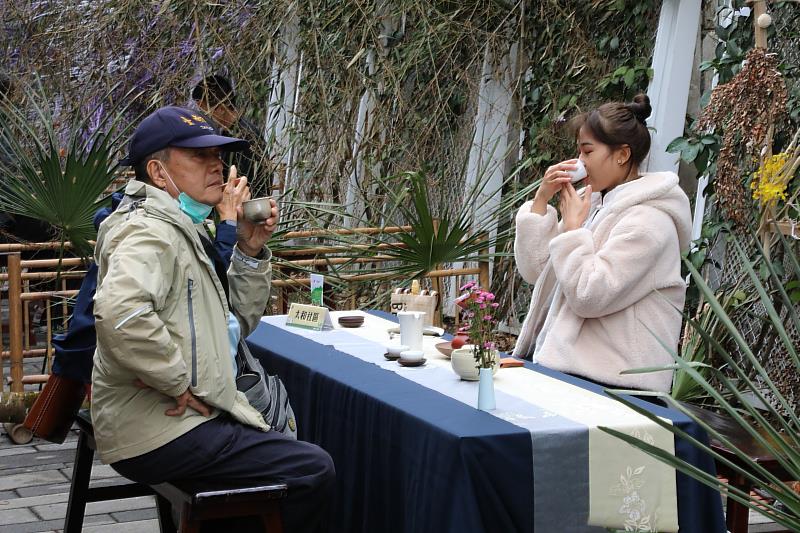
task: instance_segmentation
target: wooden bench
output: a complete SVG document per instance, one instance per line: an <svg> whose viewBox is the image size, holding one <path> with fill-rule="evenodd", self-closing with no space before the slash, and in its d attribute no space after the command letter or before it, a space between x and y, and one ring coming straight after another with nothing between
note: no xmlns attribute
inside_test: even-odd
<svg viewBox="0 0 800 533"><path fill-rule="evenodd" d="M279 501L286 497L288 490L285 484L249 487L237 487L209 490L200 484L192 482L164 483L150 486L132 482L121 482L113 485L89 486L95 447L92 424L88 411L82 409L75 418L80 430L72 477L64 529L64 533L79 533L82 529L86 503L146 496L155 496L160 529L162 533L175 532L171 511L173 507L180 510L180 533L198 533L204 520L246 516L260 516L267 533L282 533L283 529Z"/></svg>
<svg viewBox="0 0 800 533"><path fill-rule="evenodd" d="M730 417L688 404L683 403L687 408L716 431L727 438L735 447L747 454L749 458L783 481L793 481L785 470L772 455ZM730 533L747 533L749 526L749 508L728 497L726 509L726 526ZM722 463L716 462L717 474L728 479L730 485L748 494L757 487L747 478L741 475ZM740 467L748 468L744 461L717 439L711 438L710 443L711 448L727 459Z"/></svg>

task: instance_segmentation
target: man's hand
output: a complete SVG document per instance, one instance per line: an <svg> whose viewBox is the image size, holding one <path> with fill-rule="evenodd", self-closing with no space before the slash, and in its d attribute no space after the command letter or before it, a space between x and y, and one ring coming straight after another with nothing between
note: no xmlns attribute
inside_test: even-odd
<svg viewBox="0 0 800 533"><path fill-rule="evenodd" d="M568 231L579 229L586 220L590 210L592 189L590 185L585 188L583 198L580 197L571 183L566 183L563 188L560 195L560 210L565 232Z"/></svg>
<svg viewBox="0 0 800 533"><path fill-rule="evenodd" d="M188 388L185 392L175 398L176 402L176 407L165 411L166 416L180 416L185 412L187 407L190 407L197 411L205 417L209 417L212 412L212 408L198 398L193 395ZM133 383L137 388L144 389L152 388L137 377Z"/></svg>
<svg viewBox="0 0 800 533"><path fill-rule="evenodd" d="M243 202L250 199L251 195L246 177L238 177L236 167L231 165L228 178L223 190L223 198L215 207L219 216L221 221L229 220L236 221L238 217L238 212Z"/></svg>
<svg viewBox="0 0 800 533"><path fill-rule="evenodd" d="M244 218L241 206L238 209L238 221L237 225L238 233L238 238L237 245L240 251L248 256L255 257L260 253L266 243L272 235L277 227L279 218L279 213L277 204L275 200L270 197L271 212L270 216L265 220L258 223L251 222Z"/></svg>
<svg viewBox="0 0 800 533"><path fill-rule="evenodd" d="M185 392L175 398L176 403L176 407L165 411L166 416L179 416L183 415L187 408L190 407L198 412L205 417L209 417L212 413L212 408L198 398L193 395L188 388Z"/></svg>

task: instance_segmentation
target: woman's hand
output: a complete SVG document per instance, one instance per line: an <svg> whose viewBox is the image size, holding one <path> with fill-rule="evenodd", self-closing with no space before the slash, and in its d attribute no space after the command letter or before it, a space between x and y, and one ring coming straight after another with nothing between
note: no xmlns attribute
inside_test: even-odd
<svg viewBox="0 0 800 533"><path fill-rule="evenodd" d="M546 214L547 205L554 195L563 190L564 186L570 183L571 177L568 171L572 171L577 169L577 159L571 159L559 163L548 168L536 193L531 211L534 213L542 215Z"/></svg>
<svg viewBox="0 0 800 533"><path fill-rule="evenodd" d="M583 198L580 197L571 183L567 183L561 190L559 209L561 214L564 230L569 231L580 228L586 220L590 210L592 189L591 185L587 186L584 190Z"/></svg>
<svg viewBox="0 0 800 533"><path fill-rule="evenodd" d="M229 220L236 221L238 210L243 202L250 199L251 194L248 186L246 177L237 177L236 167L231 165L228 178L223 190L223 198L215 207L221 221Z"/></svg>
<svg viewBox="0 0 800 533"><path fill-rule="evenodd" d="M241 252L252 257L256 257L261 251L266 243L272 235L277 227L279 219L279 213L277 204L275 200L270 197L271 213L267 219L257 223L249 222L243 215L243 211L241 205L238 209L238 221L237 225L238 237L237 246Z"/></svg>

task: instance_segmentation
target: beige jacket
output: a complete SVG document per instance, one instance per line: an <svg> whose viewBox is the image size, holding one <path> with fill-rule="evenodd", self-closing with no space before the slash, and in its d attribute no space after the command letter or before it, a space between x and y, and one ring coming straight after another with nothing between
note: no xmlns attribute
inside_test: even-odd
<svg viewBox="0 0 800 533"><path fill-rule="evenodd" d="M680 273L681 253L689 248L691 233L691 216L688 198L678 185L678 178L673 172L647 174L636 180L617 187L602 199L599 193L592 195L593 217L582 229L564 232L552 206L544 216L531 213L532 201L522 205L516 217L515 259L522 278L535 285L531 304L514 351L519 358L533 355L536 361L547 367L614 385L667 392L671 387L671 371L620 376L622 370L672 363L671 357L662 345L677 348L681 327L681 317L686 287Z"/></svg>
<svg viewBox="0 0 800 533"><path fill-rule="evenodd" d="M99 455L103 462L110 463L144 454L173 440L209 419L189 408L181 417L165 416L164 411L175 406L174 398L190 387L192 393L214 408L214 417L224 410L241 422L263 430L269 429L259 412L250 406L235 386L227 327L229 310L224 291L202 246L197 228L166 192L137 181L127 185L125 199L100 227L95 253L99 269L94 311L96 320L97 342L92 379L92 418ZM245 337L255 328L266 306L270 285L269 257L260 261L244 256L235 249L228 273L231 300ZM133 383L138 377L151 388L137 388Z"/></svg>

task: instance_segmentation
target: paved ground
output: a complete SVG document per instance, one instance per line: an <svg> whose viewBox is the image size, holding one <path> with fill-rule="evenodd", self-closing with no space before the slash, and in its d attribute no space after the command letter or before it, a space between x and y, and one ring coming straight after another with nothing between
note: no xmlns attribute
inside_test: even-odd
<svg viewBox="0 0 800 533"><path fill-rule="evenodd" d="M4 430L0 430L0 533L22 533L62 531L69 493L69 485L77 440L77 433L74 429L63 444L52 444L37 438L25 445L14 445ZM90 503L87 507L83 531L94 533L155 533L159 531L153 497L143 497L124 500ZM92 473L93 484L112 483L119 478L111 468L96 461ZM751 513L749 531L753 533L776 532L782 530L771 523L764 523L762 516ZM25 374L39 373L41 360L27 360Z"/></svg>
<svg viewBox="0 0 800 533"><path fill-rule="evenodd" d="M3 428L0 432L0 532L5 533L20 533L62 531L65 517L78 431L74 429L63 444L53 444L37 438L25 445L14 444ZM153 497L143 497L124 500L91 503L87 505L83 531L95 533L155 533L159 531ZM93 483L99 484L113 482L121 478L110 468L95 461L92 473ZM40 373L41 359L26 360L25 374ZM5 375L9 372L6 366Z"/></svg>

